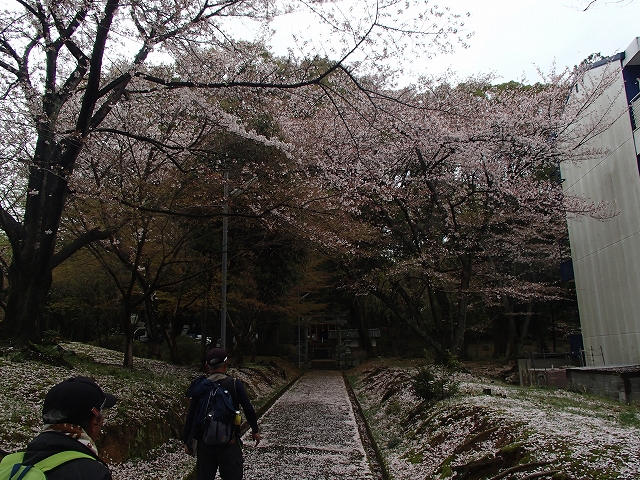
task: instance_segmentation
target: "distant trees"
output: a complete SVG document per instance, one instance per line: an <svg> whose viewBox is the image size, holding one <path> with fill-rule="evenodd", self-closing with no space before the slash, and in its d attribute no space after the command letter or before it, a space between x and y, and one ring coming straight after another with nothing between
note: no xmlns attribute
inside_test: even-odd
<svg viewBox="0 0 640 480"><path fill-rule="evenodd" d="M77 341L97 340L100 346L105 346L111 336L117 332L119 323L120 303L119 294L112 284L107 272L96 262L88 251L81 251L55 270L52 288L49 293L42 327L44 331L57 331L62 338Z"/></svg>

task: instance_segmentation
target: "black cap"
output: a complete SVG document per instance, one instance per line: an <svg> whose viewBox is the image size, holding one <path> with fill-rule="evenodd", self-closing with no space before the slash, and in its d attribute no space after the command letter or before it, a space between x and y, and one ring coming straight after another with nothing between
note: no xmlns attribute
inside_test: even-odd
<svg viewBox="0 0 640 480"><path fill-rule="evenodd" d="M226 351L220 348L213 348L207 353L206 360L208 365L212 367L218 366L224 363L228 359Z"/></svg>
<svg viewBox="0 0 640 480"><path fill-rule="evenodd" d="M43 408L43 423L71 423L78 424L91 417L94 408L99 411L105 408L109 408L115 405L116 401L115 396L103 392L101 388L91 378L79 376L79 377L70 378L56 385L49 390L45 397Z"/></svg>

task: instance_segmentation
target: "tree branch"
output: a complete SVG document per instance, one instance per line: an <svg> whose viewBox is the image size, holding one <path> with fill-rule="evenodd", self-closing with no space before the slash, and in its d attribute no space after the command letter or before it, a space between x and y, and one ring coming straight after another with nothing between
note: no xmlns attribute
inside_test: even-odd
<svg viewBox="0 0 640 480"><path fill-rule="evenodd" d="M0 227L7 235L13 247L17 246L18 242L26 238L26 231L20 222L19 222L7 211L0 205ZM20 251L14 248L14 252Z"/></svg>
<svg viewBox="0 0 640 480"><path fill-rule="evenodd" d="M52 261L52 268L54 268L70 257L80 249L97 240L103 240L109 238L112 232L94 229L81 235L72 242L64 247L53 256Z"/></svg>
<svg viewBox="0 0 640 480"><path fill-rule="evenodd" d="M104 15L99 24L95 40L91 57L89 75L87 81L87 88L84 96L76 124L76 128L84 137L88 132L90 127L92 115L97 98L102 69L102 61L104 57L105 46L118 5L118 0L108 0L105 6Z"/></svg>

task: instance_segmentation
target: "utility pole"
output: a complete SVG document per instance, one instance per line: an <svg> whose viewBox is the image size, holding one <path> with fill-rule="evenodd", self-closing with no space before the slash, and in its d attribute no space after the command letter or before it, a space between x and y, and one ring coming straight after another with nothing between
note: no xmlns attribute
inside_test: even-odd
<svg viewBox="0 0 640 480"><path fill-rule="evenodd" d="M245 191L250 185L256 181L258 177L255 176L240 187L235 189L229 194L228 184L229 176L228 170L224 174L223 199L223 215L222 238L222 253L221 272L222 276L221 283L221 339L220 348L226 351L226 328L227 306L227 264L228 242L228 203L229 197L236 197Z"/></svg>
<svg viewBox="0 0 640 480"><path fill-rule="evenodd" d="M226 351L226 326L227 304L226 300L227 292L227 261L228 239L228 198L229 194L228 189L228 180L229 176L228 171L225 171L224 176L223 210L222 253L222 257L221 270L222 274L221 301L221 348Z"/></svg>

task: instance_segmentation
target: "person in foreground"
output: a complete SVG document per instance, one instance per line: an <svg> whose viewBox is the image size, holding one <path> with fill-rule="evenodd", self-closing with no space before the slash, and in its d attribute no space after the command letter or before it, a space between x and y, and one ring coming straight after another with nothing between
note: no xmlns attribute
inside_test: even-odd
<svg viewBox="0 0 640 480"><path fill-rule="evenodd" d="M223 480L241 480L243 476L243 459L239 425L234 426L232 439L228 444L219 446L209 446L202 439L202 430L203 420L207 412L208 399L213 388L217 385L230 392L236 412L241 405L252 431L252 437L257 446L260 441L260 436L256 413L248 397L242 381L227 375L227 355L225 351L219 348L214 348L207 353L206 360L207 375L200 376L193 381L186 393L187 397L191 398L190 406L185 424L183 440L186 446L186 451L191 455L196 455L197 480L213 480L218 469Z"/></svg>
<svg viewBox="0 0 640 480"><path fill-rule="evenodd" d="M95 442L99 435L104 421L102 410L113 406L116 402L115 396L106 393L90 378L78 376L64 381L51 388L45 396L42 414L44 430L29 443L22 458L22 453L10 455L3 459L3 466L7 463L12 463L11 458L18 458L18 463L12 467L16 469L21 465L36 465L36 468L44 468L48 480L111 480L112 476L106 464L100 459ZM65 458L56 460L53 456L64 451Z"/></svg>

